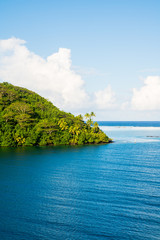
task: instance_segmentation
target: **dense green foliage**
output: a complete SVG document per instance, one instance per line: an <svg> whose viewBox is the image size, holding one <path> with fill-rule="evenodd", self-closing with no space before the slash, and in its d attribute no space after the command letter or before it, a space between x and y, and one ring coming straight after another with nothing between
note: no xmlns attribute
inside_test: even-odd
<svg viewBox="0 0 160 240"><path fill-rule="evenodd" d="M73 114L61 111L50 102L37 94L24 88L19 87L6 83L1 83L0 86L0 146L13 146L54 145L83 144L94 143L106 143L111 141L99 128L97 123L93 123L92 118L94 115L94 113L86 114L87 122L85 123L81 115L75 117Z"/></svg>

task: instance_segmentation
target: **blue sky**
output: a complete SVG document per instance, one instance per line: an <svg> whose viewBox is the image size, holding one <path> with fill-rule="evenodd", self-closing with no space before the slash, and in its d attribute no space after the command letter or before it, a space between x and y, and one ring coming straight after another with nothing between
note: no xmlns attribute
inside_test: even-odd
<svg viewBox="0 0 160 240"><path fill-rule="evenodd" d="M160 89L160 13L160 0L143 0L139 1L117 0L83 0L79 1L65 0L50 0L17 1L6 0L0 2L0 39L9 39L13 37L27 41L24 46L30 51L44 59L56 52L57 54L59 48L70 49L70 56L66 55L72 60L71 69L82 79L84 89L89 99L87 107L82 105L79 110L74 107L71 110L67 105L58 103L58 107L76 113L95 110L98 120L159 120L160 114L160 109L157 89ZM7 80L12 82L9 77L4 79L4 75L0 75L0 81ZM139 107L142 101L146 101L143 106ZM103 108L99 107L102 101ZM23 85L32 88L33 87L25 84ZM4 63L0 67L4 69ZM133 89L137 90L133 94ZM100 95L105 95L103 99ZM37 92L41 93L40 88ZM110 93L108 98L105 96ZM16 75L14 81L16 84ZM105 88L109 89L103 92ZM44 95L47 97L47 91ZM94 102L93 106L90 102ZM110 84L110 91L108 86ZM36 86L33 90L36 90Z"/></svg>

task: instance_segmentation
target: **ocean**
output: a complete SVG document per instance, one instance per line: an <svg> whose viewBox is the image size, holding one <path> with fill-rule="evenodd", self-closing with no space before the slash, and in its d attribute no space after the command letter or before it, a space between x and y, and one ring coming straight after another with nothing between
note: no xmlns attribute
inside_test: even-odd
<svg viewBox="0 0 160 240"><path fill-rule="evenodd" d="M109 122L99 121L100 128L104 131L112 138L114 142L110 144L78 146L44 147L0 148L0 239L5 240L75 240L160 240L160 122Z"/></svg>

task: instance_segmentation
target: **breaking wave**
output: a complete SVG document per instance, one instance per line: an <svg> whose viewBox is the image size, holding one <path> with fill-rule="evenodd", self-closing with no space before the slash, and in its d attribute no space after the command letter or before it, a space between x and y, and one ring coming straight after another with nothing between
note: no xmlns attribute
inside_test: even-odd
<svg viewBox="0 0 160 240"><path fill-rule="evenodd" d="M146 130L144 131L148 130L146 131L151 130L160 131L160 127L143 127L129 126L99 126L101 130L102 129L104 131L110 131L108 130L112 131L117 130L115 131L120 130L121 132L121 130L125 131L123 130L134 130L132 131L139 130Z"/></svg>

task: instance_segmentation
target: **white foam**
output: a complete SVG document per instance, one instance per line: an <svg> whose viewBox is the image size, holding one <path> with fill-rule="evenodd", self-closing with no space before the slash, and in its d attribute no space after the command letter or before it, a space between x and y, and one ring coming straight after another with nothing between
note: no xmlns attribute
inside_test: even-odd
<svg viewBox="0 0 160 240"><path fill-rule="evenodd" d="M128 139L127 140L125 139L124 141L133 143L137 143L150 142L160 142L160 140L158 139L152 139L148 138L148 139L143 138L139 138L133 139L132 138ZM123 141L122 138L121 140Z"/></svg>
<svg viewBox="0 0 160 240"><path fill-rule="evenodd" d="M120 130L121 132L121 130L125 131L123 130L135 130L133 131L138 130L150 130L148 131L152 130L156 131L160 131L160 127L142 127L128 126L99 126L101 130L102 129L104 131L112 131L117 130L115 131Z"/></svg>

